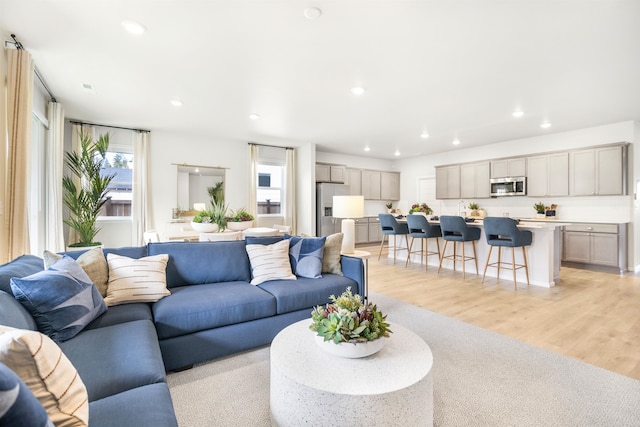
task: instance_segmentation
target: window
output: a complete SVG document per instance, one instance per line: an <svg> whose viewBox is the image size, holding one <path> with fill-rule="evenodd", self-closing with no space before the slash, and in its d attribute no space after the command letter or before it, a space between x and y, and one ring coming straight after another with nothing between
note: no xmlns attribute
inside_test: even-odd
<svg viewBox="0 0 640 427"><path fill-rule="evenodd" d="M133 192L133 167L134 163L131 131L127 130L102 128L96 127L96 135L109 132L109 150L106 154L106 159L101 171L101 176L115 175L108 187L107 201L103 207L100 216L103 217L130 217Z"/></svg>
<svg viewBox="0 0 640 427"><path fill-rule="evenodd" d="M258 215L281 215L283 211L282 207L284 180L284 166L280 165L259 164L257 165L258 179L257 199L258 209Z"/></svg>

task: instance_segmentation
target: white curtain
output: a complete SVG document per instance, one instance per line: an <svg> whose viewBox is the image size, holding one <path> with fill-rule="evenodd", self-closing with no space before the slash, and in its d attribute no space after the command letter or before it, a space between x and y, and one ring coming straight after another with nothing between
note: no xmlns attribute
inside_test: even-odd
<svg viewBox="0 0 640 427"><path fill-rule="evenodd" d="M34 66L31 56L26 50L6 50L7 58L6 102L7 108L7 145L3 144L2 157L3 174L5 172L4 191L4 208L2 226L2 239L0 243L0 252L3 263L21 255L30 253L30 244L28 224L28 202L29 172L28 168L32 141L31 131L32 127L32 110Z"/></svg>
<svg viewBox="0 0 640 427"><path fill-rule="evenodd" d="M132 221L132 241L133 245L145 245L144 233L154 229L152 214L151 198L149 157L150 155L150 132L135 131L133 134L133 153L134 157L133 180Z"/></svg>
<svg viewBox="0 0 640 427"><path fill-rule="evenodd" d="M71 147L71 151L80 152L81 148L81 135L84 134L90 136L93 140L95 131L93 126L82 124L72 124ZM70 227L67 226L68 230L67 246L78 242L78 235L76 231ZM64 172L71 175L75 180L76 187L80 187L81 184L80 179L72 175L68 171L63 168ZM69 218L69 211L65 206L63 215L65 218Z"/></svg>
<svg viewBox="0 0 640 427"><path fill-rule="evenodd" d="M285 180L285 202L284 223L291 226L291 235L297 235L296 206L296 191L295 184L296 180L295 173L296 170L295 165L295 152L293 148L287 148L286 151Z"/></svg>
<svg viewBox="0 0 640 427"><path fill-rule="evenodd" d="M48 250L58 252L65 251L63 223L63 192L62 188L63 166L64 144L64 110L61 104L56 102L49 102L48 107L48 115L49 131L47 135L46 150L46 166L45 170L46 176L45 182L46 202L45 209L46 221L45 246Z"/></svg>
<svg viewBox="0 0 640 427"><path fill-rule="evenodd" d="M259 146L255 144L249 144L250 154L250 168L249 191L249 195L248 208L249 212L257 219L258 210L257 201L257 168L259 156Z"/></svg>

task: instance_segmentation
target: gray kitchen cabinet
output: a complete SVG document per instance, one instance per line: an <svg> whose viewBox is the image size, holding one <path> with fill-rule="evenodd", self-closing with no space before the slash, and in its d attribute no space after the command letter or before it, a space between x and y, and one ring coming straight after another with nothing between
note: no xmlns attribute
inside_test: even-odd
<svg viewBox="0 0 640 427"><path fill-rule="evenodd" d="M382 236L381 228L379 223L379 219L376 217L370 217L368 224L368 241L371 243L377 243L381 242Z"/></svg>
<svg viewBox="0 0 640 427"><path fill-rule="evenodd" d="M369 234L368 225L368 218L358 218L354 219L355 223L355 243L357 244L364 243L368 243L369 239L368 234Z"/></svg>
<svg viewBox="0 0 640 427"><path fill-rule="evenodd" d="M400 199L400 173L396 172L380 172L380 199L383 200L396 201Z"/></svg>
<svg viewBox="0 0 640 427"><path fill-rule="evenodd" d="M620 239L619 228L617 224L570 224L565 227L563 234L563 261L567 261L606 266L616 267L620 266Z"/></svg>
<svg viewBox="0 0 640 427"><path fill-rule="evenodd" d="M555 153L536 156L531 156L527 158L527 195L534 197L569 196L569 157L568 152Z"/></svg>
<svg viewBox="0 0 640 427"><path fill-rule="evenodd" d="M490 198L490 162L485 162L470 164L464 164L460 165L460 197L464 199L483 198Z"/></svg>
<svg viewBox="0 0 640 427"><path fill-rule="evenodd" d="M322 182L345 183L346 167L342 165L334 165L318 163L316 165L316 182Z"/></svg>
<svg viewBox="0 0 640 427"><path fill-rule="evenodd" d="M380 191L381 189L381 171L362 170L362 174L361 185L362 194L366 200L381 200L381 195Z"/></svg>
<svg viewBox="0 0 640 427"><path fill-rule="evenodd" d="M361 169L346 168L346 175L345 184L350 186L350 195L362 195Z"/></svg>
<svg viewBox="0 0 640 427"><path fill-rule="evenodd" d="M526 158L520 157L516 158L493 160L491 162L491 178L513 177L526 176Z"/></svg>
<svg viewBox="0 0 640 427"><path fill-rule="evenodd" d="M460 165L452 165L448 166L436 167L436 199L460 199Z"/></svg>
<svg viewBox="0 0 640 427"><path fill-rule="evenodd" d="M619 195L623 194L623 153L623 147L619 145L614 146L604 147L572 151L569 154L569 183L570 195L577 196L606 195Z"/></svg>

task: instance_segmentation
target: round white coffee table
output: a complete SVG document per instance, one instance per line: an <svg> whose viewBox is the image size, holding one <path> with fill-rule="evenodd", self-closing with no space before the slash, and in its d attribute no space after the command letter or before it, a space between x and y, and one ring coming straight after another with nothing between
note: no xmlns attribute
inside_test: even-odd
<svg viewBox="0 0 640 427"><path fill-rule="evenodd" d="M397 324L391 324L392 335L387 340L385 347L376 354L362 359L350 359L333 356L323 350L315 343L314 332L308 329L311 322L308 318L284 329L273 340L270 351L271 367L270 397L272 425L282 426L323 425L342 426L366 425L377 426L401 425L406 426L425 426L433 424L433 387L432 370L433 358L430 348L421 338L409 330Z"/></svg>

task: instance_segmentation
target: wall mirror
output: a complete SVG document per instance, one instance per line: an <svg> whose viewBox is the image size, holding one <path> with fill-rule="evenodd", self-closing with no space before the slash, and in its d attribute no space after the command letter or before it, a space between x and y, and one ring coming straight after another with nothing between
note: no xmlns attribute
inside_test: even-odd
<svg viewBox="0 0 640 427"><path fill-rule="evenodd" d="M181 164L177 165L177 204L183 215L195 215L200 208L210 209L210 199L208 191L208 187L213 187L220 182L225 182L225 178L226 168ZM222 188L226 188L225 183Z"/></svg>

